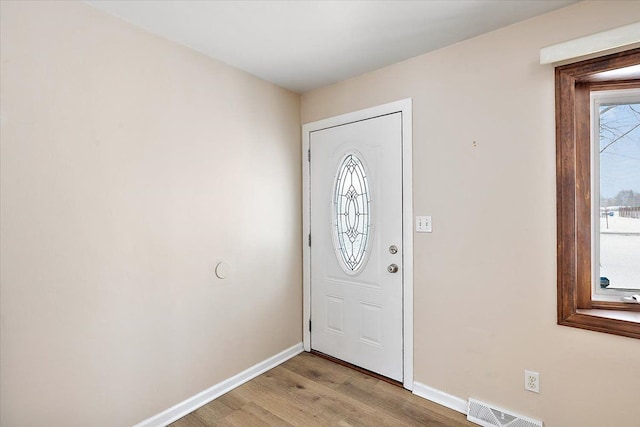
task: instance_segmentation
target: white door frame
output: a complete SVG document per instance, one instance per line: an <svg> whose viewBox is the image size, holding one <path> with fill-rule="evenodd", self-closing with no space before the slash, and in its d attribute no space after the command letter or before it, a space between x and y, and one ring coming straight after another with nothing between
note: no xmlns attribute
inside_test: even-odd
<svg viewBox="0 0 640 427"><path fill-rule="evenodd" d="M308 153L311 132L327 128L398 112L402 112L402 147L403 239L403 316L403 387L409 390L413 390L413 235L412 150L412 101L410 98L305 124L302 128L302 144L303 192L303 344L306 351L311 351L311 335L309 329L309 323L311 307L310 295L311 285L309 236L310 232L310 173Z"/></svg>

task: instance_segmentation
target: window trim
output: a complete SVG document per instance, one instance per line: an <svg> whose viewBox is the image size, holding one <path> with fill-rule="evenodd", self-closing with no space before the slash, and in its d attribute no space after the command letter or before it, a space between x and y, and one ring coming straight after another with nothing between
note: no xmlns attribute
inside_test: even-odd
<svg viewBox="0 0 640 427"><path fill-rule="evenodd" d="M591 266L591 161L590 91L595 88L611 88L620 89L636 87L638 80L609 80L599 81L597 74L608 71L640 64L640 48L626 51L559 67L555 69L556 109L556 166L557 228L557 302L558 324L636 338L640 338L640 322L621 320L616 314L622 311L640 311L640 305L617 302L592 301L591 294L592 271ZM612 315L606 317L601 310L610 310Z"/></svg>

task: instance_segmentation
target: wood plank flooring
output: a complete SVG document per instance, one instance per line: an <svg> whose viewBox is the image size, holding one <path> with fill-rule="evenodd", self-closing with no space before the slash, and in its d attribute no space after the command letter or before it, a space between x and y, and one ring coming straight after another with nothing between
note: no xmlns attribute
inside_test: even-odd
<svg viewBox="0 0 640 427"><path fill-rule="evenodd" d="M302 353L279 366L248 382L171 424L174 427L229 426L354 426L400 426L405 425L443 427L478 426L467 421L464 415L416 396L401 388L309 353Z"/></svg>

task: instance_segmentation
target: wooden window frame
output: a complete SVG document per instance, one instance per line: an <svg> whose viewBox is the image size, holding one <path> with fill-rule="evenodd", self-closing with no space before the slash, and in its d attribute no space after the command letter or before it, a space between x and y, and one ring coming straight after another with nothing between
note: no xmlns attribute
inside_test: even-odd
<svg viewBox="0 0 640 427"><path fill-rule="evenodd" d="M630 337L640 338L640 316L630 312L640 312L640 305L620 302L606 302L592 300L591 242L591 168L590 91L595 90L621 89L638 87L640 80L599 79L599 73L640 64L640 48L630 50L559 67L555 69L556 108L557 248L558 324ZM634 314L630 320L621 320L623 313Z"/></svg>

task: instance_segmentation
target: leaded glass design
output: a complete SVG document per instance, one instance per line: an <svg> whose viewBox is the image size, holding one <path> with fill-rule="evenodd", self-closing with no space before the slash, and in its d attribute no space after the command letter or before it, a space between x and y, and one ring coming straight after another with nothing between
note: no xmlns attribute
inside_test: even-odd
<svg viewBox="0 0 640 427"><path fill-rule="evenodd" d="M337 255L345 272L352 274L357 272L363 265L366 258L370 236L371 221L370 208L370 196L368 180L363 163L355 154L350 154L345 157L338 169L333 198L334 212L334 244Z"/></svg>

